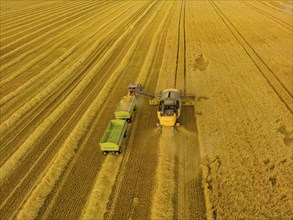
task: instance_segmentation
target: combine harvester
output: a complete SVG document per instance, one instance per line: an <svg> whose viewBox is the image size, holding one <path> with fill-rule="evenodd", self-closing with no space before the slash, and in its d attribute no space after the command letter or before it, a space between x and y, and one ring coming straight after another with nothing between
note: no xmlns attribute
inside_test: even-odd
<svg viewBox="0 0 293 220"><path fill-rule="evenodd" d="M118 155L121 153L121 145L124 137L126 137L127 122L130 123L132 122L133 114L136 108L136 98L141 94L153 98L149 100L149 105L158 105L157 115L159 122L156 124L162 129L163 126L174 127L176 132L175 126L179 126L178 118L180 117L181 110L181 106L190 106L194 105L195 96L181 96L180 90L176 89L166 89L162 91L158 97L144 92L141 84L130 84L128 87L128 91L127 95L122 98L117 107L114 113L115 119L111 120L108 125L100 142L100 149L106 156L109 152L113 152Z"/></svg>
<svg viewBox="0 0 293 220"><path fill-rule="evenodd" d="M180 90L172 88L161 91L159 96L155 96L144 92L143 87L139 84L131 84L130 83L131 87L129 85L129 90L131 94L142 94L150 97L153 98L149 100L149 104L152 105L156 105L158 106L157 115L159 122L156 124L162 128L164 126L172 127L179 126L178 118L180 117L181 110L181 106L192 106L194 105L195 97L193 96L182 96Z"/></svg>
<svg viewBox="0 0 293 220"><path fill-rule="evenodd" d="M181 107L184 106L190 106L194 105L194 100L195 100L194 96L181 96L181 94L180 90L176 89L166 89L162 91L161 90L160 96L149 100L149 104L152 105L158 105L157 116L159 121L160 122L156 125L161 127L164 126L173 127L181 125L178 121L179 118L181 113Z"/></svg>

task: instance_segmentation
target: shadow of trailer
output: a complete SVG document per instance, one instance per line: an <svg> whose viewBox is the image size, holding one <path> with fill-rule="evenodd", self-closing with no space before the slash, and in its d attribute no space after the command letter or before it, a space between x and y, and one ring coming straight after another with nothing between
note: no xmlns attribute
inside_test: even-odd
<svg viewBox="0 0 293 220"><path fill-rule="evenodd" d="M109 123L99 144L100 144L100 148L104 155L106 155L110 152L114 152L118 156L121 152L121 146L123 139L123 137L126 137L126 133L127 123L125 120L118 119L114 119L109 122Z"/></svg>

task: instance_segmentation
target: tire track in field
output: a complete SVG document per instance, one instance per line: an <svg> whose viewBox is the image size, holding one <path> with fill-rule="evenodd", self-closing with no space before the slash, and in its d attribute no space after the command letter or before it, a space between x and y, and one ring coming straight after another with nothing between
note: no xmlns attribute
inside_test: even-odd
<svg viewBox="0 0 293 220"><path fill-rule="evenodd" d="M181 2L179 18L178 27L177 45L177 53L176 60L175 75L174 88L178 87L177 86L177 82L178 72L180 71L179 64L181 59L180 58L180 50L181 46L179 45L181 45L180 40L181 42L181 34L182 34L181 30L182 14L183 8L183 4L184 4L182 0Z"/></svg>
<svg viewBox="0 0 293 220"><path fill-rule="evenodd" d="M178 29L177 53L175 71L174 88L182 89L184 96L186 93L186 33L185 16L186 8L185 10L186 1L181 1L180 12L179 16ZM183 81L180 80L183 78Z"/></svg>
<svg viewBox="0 0 293 220"><path fill-rule="evenodd" d="M66 157L71 157L75 155L71 153L71 151L67 153L68 149L76 147L78 147L77 145L78 139L82 138L86 129L84 123L89 124L87 123L91 123L92 117L96 116L95 115L98 111L99 107L96 106L98 105L102 106L104 101L107 97L107 95L103 93L108 93L112 90L109 89L115 84L117 77L120 78L121 76L120 70L116 70L114 76L113 74L111 78L104 87L101 93L95 100L88 109L84 116L82 117L83 119L79 122L77 126L71 134L67 139L60 152L60 157L56 160L54 160L52 167L53 168L48 171L51 172L56 172L56 168L60 166L60 172L64 168L63 164L61 169L60 164L58 164L58 160L62 163L62 154L66 155ZM42 192L45 188L38 185L37 189L34 191L33 196L34 198L34 195L38 196L40 191ZM138 21L139 23L141 19L137 20L136 20L132 27L129 28L133 29L136 25ZM119 67L118 69L122 68L122 69L126 67L127 65L127 61L126 63L122 62L122 66L125 66L123 67ZM49 189L48 193L50 193L53 185L46 189L48 190ZM140 18L144 18L146 14L147 13L143 13L140 17ZM71 161L67 160L63 162L64 165ZM134 52L136 47L135 47L128 51L130 51ZM154 5L150 5L150 7L144 12L148 12L148 10ZM42 179L42 183L46 185L46 181ZM28 202L32 201L34 204L34 199L30 200L30 198L29 198ZM39 216L44 210L40 210ZM63 214L65 213L54 213L57 214ZM51 178L47 174L46 179L47 177ZM20 216L23 215L21 211ZM32 206L28 205L27 207L31 207ZM24 209L27 206L25 205ZM54 168L54 166L58 166L56 167ZM49 197L51 197L50 194ZM39 192L37 191L40 190Z"/></svg>
<svg viewBox="0 0 293 220"><path fill-rule="evenodd" d="M98 86L101 88L104 84L105 83L100 82L102 83ZM51 151L53 146L54 148L55 146L55 145L52 145L50 148ZM98 92L96 91L99 90L98 91L101 89L98 89L100 88L96 89L94 93ZM65 123L63 122L59 124L63 125ZM58 129L62 130L59 128L54 128L56 129L52 129L55 130L57 129L60 130ZM80 115L84 114L80 112L79 115ZM82 97L86 97L86 95L84 96L83 94ZM48 139L51 140L50 138L46 138L48 141ZM71 126L75 126L73 125L75 124L71 125ZM108 65L105 66L108 67ZM90 103L86 104L89 105L89 104ZM86 109L85 106L84 109ZM43 164L40 165L43 166ZM85 94L87 93L86 91ZM120 51L119 49L118 51ZM50 132L49 130L48 132ZM55 144L57 144L56 142ZM49 149L48 147L47 149ZM45 161L44 159L43 161ZM54 152L53 153L54 155Z"/></svg>
<svg viewBox="0 0 293 220"><path fill-rule="evenodd" d="M184 40L183 44L184 54L184 62L183 64L184 68L183 72L185 73L183 75L184 79L184 97L186 94L186 0L184 2L184 7L183 22L183 35Z"/></svg>
<svg viewBox="0 0 293 220"><path fill-rule="evenodd" d="M50 26L50 24L54 23L59 20L68 16L80 10L83 10L83 7L91 7L95 5L96 4L92 4L90 5L78 5L74 7L68 8L66 8L48 16L46 16L42 19L38 19L34 22L29 22L29 24L25 25L21 25L21 24L16 27L9 27L8 31L6 32L2 32L1 37L1 45L5 45L11 43L17 39L22 36L26 36L36 31L40 31L43 28Z"/></svg>
<svg viewBox="0 0 293 220"><path fill-rule="evenodd" d="M1 21L3 27L2 26L1 38L1 42L12 35L16 31L21 31L25 29L32 27L30 26L35 26L35 24L41 23L52 17L56 15L58 15L64 11L71 11L78 10L79 6L81 6L80 2L76 2L70 6L62 4L61 6L59 5L58 7L54 6L54 8L49 7L48 9L48 13L35 13L24 16L23 16L19 19L13 19L13 21L9 23L9 22L4 20ZM4 37L5 35L9 35L5 38ZM20 33L15 33L18 34Z"/></svg>
<svg viewBox="0 0 293 220"><path fill-rule="evenodd" d="M265 12L265 11L258 8L254 6L250 3L249 3L246 1L242 1L240 2L246 5L253 10L259 13L260 14L261 14L273 21L277 23L291 32L292 32L292 25L291 25L288 23L274 16L269 13Z"/></svg>
<svg viewBox="0 0 293 220"><path fill-rule="evenodd" d="M293 96L280 80L277 76L265 62L260 56L253 48L250 44L229 19L220 9L213 1L209 0L209 2L215 11L231 33L239 43L245 51L246 53L255 65L259 70L262 75L269 85L280 99L286 107L291 113L293 113L293 109L292 100Z"/></svg>
<svg viewBox="0 0 293 220"><path fill-rule="evenodd" d="M42 26L42 27L21 37L16 39L0 48L0 52L2 56L1 62L17 52L17 51L22 50L23 52L23 48L29 47L30 48L32 44L36 44L41 41L43 41L45 37L53 37L52 35L56 32L60 30L64 30L68 28L68 25L74 23L79 20L81 15L89 13L94 9L100 7L96 5L94 6L89 6L81 7L74 13L70 13L70 16L65 16L61 19L59 19L55 22L54 23L50 23L46 26ZM50 29L49 31L47 30Z"/></svg>
<svg viewBox="0 0 293 220"><path fill-rule="evenodd" d="M18 77L25 77L25 79L29 79L36 75L32 74L38 74L40 68L38 66L41 61L46 62L51 56L55 57L54 52L58 51L61 47L66 48L72 48L75 44L70 42L67 38L64 38L64 34L60 33L53 38L40 45L33 48L33 49L26 52L16 58L11 62L6 65L1 67L2 75L0 83L1 94L3 94L3 97L12 92L12 91L16 92L17 85L14 86L15 83L7 83ZM102 20L107 18L110 14L107 14L97 22L95 21L96 15L94 15L85 19L81 22L74 25L71 28L67 30L67 34L75 36L77 39L81 36L90 31L93 25L98 25ZM107 22L99 27L94 33L97 33L108 26L104 24L106 24L116 20L112 18L108 18ZM101 14L98 14L98 16L104 14L108 11L112 9L116 5L114 5L105 8ZM5 98L6 101L1 100L0 103L6 102L12 97L11 94L9 99L9 96ZM17 68L19 65L23 66L19 69ZM23 85L27 81L21 81ZM84 29L79 29L80 26L84 27ZM120 10L124 11L121 6ZM34 55L39 52L38 56ZM75 42L76 46L79 42ZM87 26L83 24L89 24ZM62 58L62 62L63 60L66 58ZM5 73L6 77L3 77ZM124 3L123 7L126 5ZM95 22L90 22L92 20ZM18 64L18 66L13 64ZM26 74L24 75L24 71ZM37 68L37 70L34 69Z"/></svg>

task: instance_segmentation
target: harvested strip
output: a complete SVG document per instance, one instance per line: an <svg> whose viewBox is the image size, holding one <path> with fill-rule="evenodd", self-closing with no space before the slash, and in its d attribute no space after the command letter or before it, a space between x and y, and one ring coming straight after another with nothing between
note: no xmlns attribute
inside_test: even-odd
<svg viewBox="0 0 293 220"><path fill-rule="evenodd" d="M84 213L82 215L82 219L103 219L104 213L105 213L107 209L107 205L113 186L115 182L116 176L119 171L122 159L122 155L118 157L116 156L109 155L104 162L102 167L97 177L95 185L93 189L85 207Z"/></svg>
<svg viewBox="0 0 293 220"><path fill-rule="evenodd" d="M175 174L175 157L176 147L175 140L172 127L164 127L160 138L159 145L159 157L156 173L155 190L153 196L153 201L151 213L151 219L173 219L174 215L174 207L173 200L175 192L175 180L174 182Z"/></svg>

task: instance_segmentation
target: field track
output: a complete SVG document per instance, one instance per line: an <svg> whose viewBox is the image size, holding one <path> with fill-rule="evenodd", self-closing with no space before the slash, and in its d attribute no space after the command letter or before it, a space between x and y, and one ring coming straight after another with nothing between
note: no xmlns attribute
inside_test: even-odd
<svg viewBox="0 0 293 220"><path fill-rule="evenodd" d="M103 1L22 1L2 0L1 4L0 37L0 145L0 219L7 219L223 219L234 215L244 218L287 218L293 209L293 202L290 176L293 171L287 168L292 164L293 127L291 123L293 114L292 41L292 1L188 1ZM195 106L183 107L180 119L181 126L174 133L173 128L162 128L162 134L157 126L156 107L149 106L147 97L140 96L133 122L129 125L120 156L109 155L105 157L99 149L99 142L122 96L126 94L128 83L141 83L149 94L158 94L164 88L179 88L185 96L191 94L197 96ZM257 200L250 200L257 190Z"/></svg>

